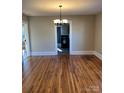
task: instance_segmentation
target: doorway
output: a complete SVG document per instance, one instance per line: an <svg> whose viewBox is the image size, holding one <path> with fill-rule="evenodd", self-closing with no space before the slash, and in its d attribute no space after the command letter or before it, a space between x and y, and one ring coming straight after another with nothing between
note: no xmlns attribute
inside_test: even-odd
<svg viewBox="0 0 124 93"><path fill-rule="evenodd" d="M70 27L69 23L65 23L67 24L61 24L63 25L56 26L57 36L57 54L59 55L63 55L71 53L70 52L70 38L69 40L70 34Z"/></svg>
<svg viewBox="0 0 124 93"><path fill-rule="evenodd" d="M29 55L30 57L30 52L29 43L29 39L28 28L28 24L26 23L22 23L22 62L26 61L26 59Z"/></svg>

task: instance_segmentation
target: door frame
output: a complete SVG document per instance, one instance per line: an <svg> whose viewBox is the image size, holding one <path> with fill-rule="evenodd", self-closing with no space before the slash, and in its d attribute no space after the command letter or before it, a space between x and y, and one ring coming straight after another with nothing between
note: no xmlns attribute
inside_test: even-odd
<svg viewBox="0 0 124 93"><path fill-rule="evenodd" d="M71 54L72 48L72 22L73 21L69 20L69 56ZM55 32L55 50L57 55L58 55L57 46L57 26L56 25L54 26Z"/></svg>
<svg viewBox="0 0 124 93"><path fill-rule="evenodd" d="M27 43L27 45L28 49L26 49L27 53L27 57L30 56L30 48L29 35L28 22L24 21L23 20L22 25L24 25L24 29L27 35L27 40L28 38Z"/></svg>

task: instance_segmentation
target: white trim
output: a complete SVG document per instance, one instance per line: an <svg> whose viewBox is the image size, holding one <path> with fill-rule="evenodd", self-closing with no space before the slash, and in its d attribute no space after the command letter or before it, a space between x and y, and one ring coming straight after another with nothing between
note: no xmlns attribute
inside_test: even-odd
<svg viewBox="0 0 124 93"><path fill-rule="evenodd" d="M71 53L69 54L74 55L93 55L94 53L94 51L71 51Z"/></svg>
<svg viewBox="0 0 124 93"><path fill-rule="evenodd" d="M57 52L31 52L31 56L44 56L53 55L57 55Z"/></svg>
<svg viewBox="0 0 124 93"><path fill-rule="evenodd" d="M95 51L71 51L70 54L73 55L94 55L100 59L102 60L102 55L99 53Z"/></svg>
<svg viewBox="0 0 124 93"><path fill-rule="evenodd" d="M95 55L97 57L102 60L102 55L99 53L95 51L72 51L71 50L70 55ZM57 54L56 50L55 52L31 52L31 56L46 56L53 55L57 55Z"/></svg>
<svg viewBox="0 0 124 93"><path fill-rule="evenodd" d="M70 19L69 24L69 31L70 29L69 34L69 47L70 51L69 49L71 55L72 49L72 21Z"/></svg>
<svg viewBox="0 0 124 93"><path fill-rule="evenodd" d="M55 30L54 33L55 31L55 49L57 54L58 54L57 47L57 26L56 25L54 26Z"/></svg>
<svg viewBox="0 0 124 93"><path fill-rule="evenodd" d="M102 60L102 55L99 53L95 51L94 50L94 55L100 59Z"/></svg>

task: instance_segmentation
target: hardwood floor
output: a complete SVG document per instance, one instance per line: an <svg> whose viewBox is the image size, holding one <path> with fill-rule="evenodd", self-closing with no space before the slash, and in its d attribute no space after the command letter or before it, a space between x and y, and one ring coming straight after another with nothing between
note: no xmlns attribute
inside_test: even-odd
<svg viewBox="0 0 124 93"><path fill-rule="evenodd" d="M102 93L101 91L103 90L101 89L102 83L102 62L98 58L92 55L88 56L76 56L62 55L60 56L49 56L35 57L31 57L29 60L29 62L25 62L23 65L22 78L22 89L23 93Z"/></svg>

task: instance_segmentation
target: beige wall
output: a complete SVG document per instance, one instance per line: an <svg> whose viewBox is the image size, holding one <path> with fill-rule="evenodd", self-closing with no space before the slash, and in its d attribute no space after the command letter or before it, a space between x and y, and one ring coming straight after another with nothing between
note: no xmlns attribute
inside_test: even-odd
<svg viewBox="0 0 124 93"><path fill-rule="evenodd" d="M30 30L31 44L31 48L32 52L54 52L55 50L55 35L53 20L52 22L53 18L51 17L30 17L30 22L29 20L30 24Z"/></svg>
<svg viewBox="0 0 124 93"><path fill-rule="evenodd" d="M95 51L101 54L102 54L102 14L100 13L96 15L96 19L95 32L95 45L94 43L95 47Z"/></svg>
<svg viewBox="0 0 124 93"><path fill-rule="evenodd" d="M29 17L30 29L31 46L32 48L31 47L32 52L54 52L56 51L55 44L55 30L53 20L57 18L55 17ZM72 51L90 51L94 50L94 20L95 16L67 16L63 17L66 18L70 20L71 20L72 24Z"/></svg>
<svg viewBox="0 0 124 93"><path fill-rule="evenodd" d="M94 48L94 42L93 44L94 38L94 16L74 16L69 19L72 20L72 51L92 51Z"/></svg>

